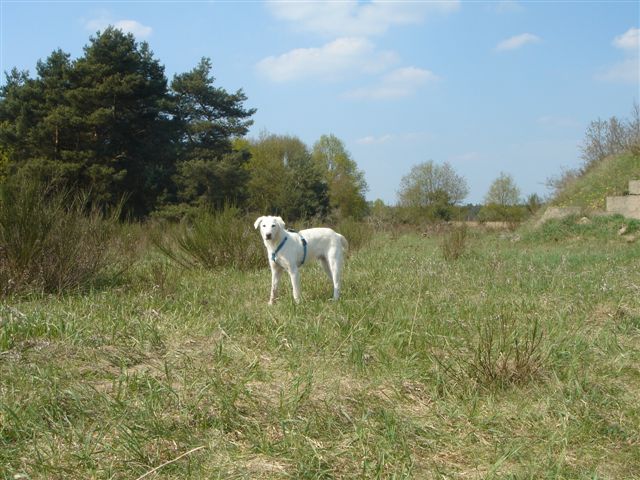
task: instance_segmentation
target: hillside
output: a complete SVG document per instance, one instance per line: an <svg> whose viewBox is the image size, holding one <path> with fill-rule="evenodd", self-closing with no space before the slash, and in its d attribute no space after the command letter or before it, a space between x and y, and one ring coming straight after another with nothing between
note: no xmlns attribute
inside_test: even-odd
<svg viewBox="0 0 640 480"><path fill-rule="evenodd" d="M551 201L551 206L564 207L580 207L590 210L604 210L607 196L623 195L627 193L629 179L640 179L640 152L637 151L607 158L579 178L572 182Z"/></svg>

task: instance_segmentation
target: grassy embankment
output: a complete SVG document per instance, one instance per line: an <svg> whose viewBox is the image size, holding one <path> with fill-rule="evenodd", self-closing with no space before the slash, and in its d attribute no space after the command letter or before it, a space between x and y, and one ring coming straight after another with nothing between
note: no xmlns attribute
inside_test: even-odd
<svg viewBox="0 0 640 480"><path fill-rule="evenodd" d="M630 153L607 158L596 165L585 174L565 187L553 201L552 205L561 207L572 206L582 207L586 210L605 210L606 196L616 196L628 194L628 180L640 180L640 153Z"/></svg>

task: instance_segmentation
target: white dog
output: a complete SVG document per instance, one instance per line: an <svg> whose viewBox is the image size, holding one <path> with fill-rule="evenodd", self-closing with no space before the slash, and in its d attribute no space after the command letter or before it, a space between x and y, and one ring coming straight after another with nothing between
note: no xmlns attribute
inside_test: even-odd
<svg viewBox="0 0 640 480"><path fill-rule="evenodd" d="M340 283L345 254L348 247L348 243L345 237L329 228L314 228L303 230L299 232L285 230L285 224L281 217L267 216L262 216L255 221L254 228L260 228L260 232L266 248L272 275L272 283L269 304L273 304L276 297L281 275L284 269L288 272L291 280L294 299L297 304L300 300L300 279L299 268L311 260L318 259L332 282L333 286L333 299L338 301L340 294Z"/></svg>

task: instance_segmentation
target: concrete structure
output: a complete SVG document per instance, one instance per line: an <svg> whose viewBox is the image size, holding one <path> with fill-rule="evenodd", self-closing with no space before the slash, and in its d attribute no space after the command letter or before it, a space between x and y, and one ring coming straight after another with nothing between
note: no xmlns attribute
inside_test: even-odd
<svg viewBox="0 0 640 480"><path fill-rule="evenodd" d="M549 220L556 219L561 219L568 216L573 215L579 215L585 210L581 207L548 207L541 216L536 223L537 227Z"/></svg>
<svg viewBox="0 0 640 480"><path fill-rule="evenodd" d="M640 219L640 180L634 180L629 182L629 195L624 196L608 197L606 199L606 212L610 214L620 214L628 218Z"/></svg>

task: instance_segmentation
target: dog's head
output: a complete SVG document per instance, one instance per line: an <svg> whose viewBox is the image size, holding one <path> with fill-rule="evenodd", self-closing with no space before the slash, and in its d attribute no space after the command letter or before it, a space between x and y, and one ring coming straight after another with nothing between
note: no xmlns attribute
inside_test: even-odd
<svg viewBox="0 0 640 480"><path fill-rule="evenodd" d="M277 216L261 216L254 222L254 228L259 229L263 240L268 241L279 240L281 237L285 229L285 224L281 217Z"/></svg>

